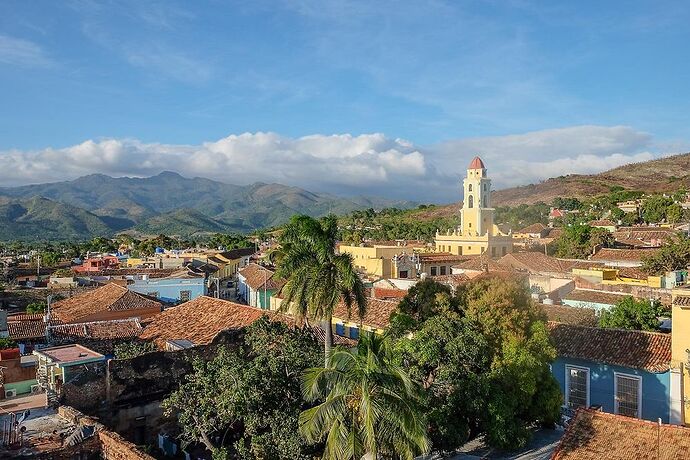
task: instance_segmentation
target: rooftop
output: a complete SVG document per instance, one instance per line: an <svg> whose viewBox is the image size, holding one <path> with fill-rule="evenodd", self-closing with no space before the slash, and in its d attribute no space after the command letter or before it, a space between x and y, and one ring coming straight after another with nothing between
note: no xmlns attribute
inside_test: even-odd
<svg viewBox="0 0 690 460"><path fill-rule="evenodd" d="M556 460L598 460L604 458L614 460L640 459L673 460L685 458L690 450L690 428L663 424L586 409L580 409L570 423L552 458Z"/></svg>
<svg viewBox="0 0 690 460"><path fill-rule="evenodd" d="M564 273L569 271L574 264L572 261L561 260L547 255L542 252L516 252L507 254L497 261L499 265L519 270L524 270L533 273L553 272L558 273Z"/></svg>
<svg viewBox="0 0 690 460"><path fill-rule="evenodd" d="M120 320L98 321L82 323L64 324L48 326L47 333L51 340L65 340L85 338L87 339L108 340L119 339L136 338L143 330L138 318L129 318Z"/></svg>
<svg viewBox="0 0 690 460"><path fill-rule="evenodd" d="M263 289L265 284L265 289L274 290L279 289L284 285L284 281L280 280L274 279L275 272L274 271L255 263L251 263L241 270L240 270L239 274L244 277L248 286L255 290Z"/></svg>
<svg viewBox="0 0 690 460"><path fill-rule="evenodd" d="M557 322L575 325L595 327L597 325L596 310L589 308L585 308L557 305L539 304L539 305L546 315L549 321Z"/></svg>
<svg viewBox="0 0 690 460"><path fill-rule="evenodd" d="M515 232L516 233L528 233L526 234L535 233L540 233L546 229L547 227L544 225L540 223L534 223Z"/></svg>
<svg viewBox="0 0 690 460"><path fill-rule="evenodd" d="M607 261L621 261L640 262L644 256L651 256L657 253L659 248L633 249L624 249L602 248L593 255L591 256L591 260L598 261L596 260Z"/></svg>
<svg viewBox="0 0 690 460"><path fill-rule="evenodd" d="M370 298L367 298L367 309L363 318L359 318L354 307L349 314L344 303L340 302L335 309L333 313L333 317L352 322L381 329L388 328L390 316L397 308L399 301L393 301Z"/></svg>
<svg viewBox="0 0 690 460"><path fill-rule="evenodd" d="M669 370L671 358L671 335L659 333L617 329L610 329L582 326L552 322L548 322L551 339L557 350L559 356L586 360L655 372L665 372Z"/></svg>
<svg viewBox="0 0 690 460"><path fill-rule="evenodd" d="M479 156L475 156L470 163L468 169L486 169L486 168L482 160Z"/></svg>
<svg viewBox="0 0 690 460"><path fill-rule="evenodd" d="M588 303L597 304L615 305L626 297L630 297L630 294L616 294L618 293L582 289L575 289L563 297L563 300L569 300Z"/></svg>
<svg viewBox="0 0 690 460"><path fill-rule="evenodd" d="M221 299L205 296L202 296L166 310L144 323L144 329L140 335L141 339L155 342L159 347L163 347L167 340L188 340L196 345L209 344L222 331L230 329L238 329L249 325L267 313L263 310Z"/></svg>
<svg viewBox="0 0 690 460"><path fill-rule="evenodd" d="M47 358L53 363L64 364L78 363L84 361L94 361L103 360L106 358L101 354L93 351L83 346L76 344L70 344L54 347L44 348L40 350L34 351L34 353Z"/></svg>
<svg viewBox="0 0 690 460"><path fill-rule="evenodd" d="M463 262L468 260L474 258L473 256L463 255L456 255L445 252L441 252L439 253L420 253L419 256L420 261L429 263L434 262L448 262L452 263Z"/></svg>

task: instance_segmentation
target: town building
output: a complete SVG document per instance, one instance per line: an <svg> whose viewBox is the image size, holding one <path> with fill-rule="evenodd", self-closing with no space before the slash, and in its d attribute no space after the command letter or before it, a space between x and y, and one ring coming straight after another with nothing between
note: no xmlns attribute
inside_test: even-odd
<svg viewBox="0 0 690 460"><path fill-rule="evenodd" d="M681 400L681 412L678 416L678 420L674 423L683 423L690 426L690 304L690 287L686 286L673 290L672 307L672 375L673 387L679 389L675 397Z"/></svg>
<svg viewBox="0 0 690 460"><path fill-rule="evenodd" d="M354 266L362 272L378 278L415 278L418 270L416 254L420 252L426 252L430 250L424 242L392 241L368 242L357 245L340 244L337 249L341 253L349 253L352 257Z"/></svg>
<svg viewBox="0 0 690 460"><path fill-rule="evenodd" d="M642 266L644 257L648 257L654 255L659 250L654 248L642 249L627 249L601 248L594 253L590 258L590 260L604 263L606 266L617 267L638 267Z"/></svg>
<svg viewBox="0 0 690 460"><path fill-rule="evenodd" d="M185 302L207 294L207 281L204 274L194 272L186 269L183 269L164 277L151 277L147 274L135 275L129 278L127 284L127 289L142 294L158 299L166 303L176 303Z"/></svg>
<svg viewBox="0 0 690 460"><path fill-rule="evenodd" d="M681 409L680 401L673 396L671 376L671 335L667 334L629 330L597 328L549 322L548 326L552 342L556 349L558 357L552 365L552 372L563 392L565 408L573 411L583 407L599 406L606 412L653 421L660 420L665 423L677 423L676 415Z"/></svg>
<svg viewBox="0 0 690 460"><path fill-rule="evenodd" d="M575 289L562 297L562 303L571 307L582 308L590 308L596 311L609 310L630 295L624 293L608 292L604 291L580 289Z"/></svg>
<svg viewBox="0 0 690 460"><path fill-rule="evenodd" d="M238 272L238 294L241 299L251 306L263 309L270 309L271 299L284 285L284 281L279 279L275 275L275 271L258 264L252 263Z"/></svg>
<svg viewBox="0 0 690 460"><path fill-rule="evenodd" d="M36 360L34 356L21 354L19 348L6 349L0 350L0 398L6 398L13 397L38 391L38 383L36 379Z"/></svg>
<svg viewBox="0 0 690 460"><path fill-rule="evenodd" d="M246 248L235 249L218 253L207 258L209 262L219 267L219 271L214 275L222 280L234 278L241 269L247 266L250 262L251 256L255 254L256 251L254 247Z"/></svg>
<svg viewBox="0 0 690 460"><path fill-rule="evenodd" d="M549 232L549 228L541 223L535 223L516 231L512 233L513 238L518 239L523 239L528 240L539 239L543 238L547 236Z"/></svg>
<svg viewBox="0 0 690 460"><path fill-rule="evenodd" d="M463 206L460 212L461 224L458 228L437 232L435 239L436 252L446 252L457 255L480 255L485 253L492 257L499 257L513 251L513 241L511 235L502 232L494 222L494 210L491 199L491 180L487 174L487 170L483 162L479 157L475 157L471 162L467 170L467 175L463 182Z"/></svg>
<svg viewBox="0 0 690 460"><path fill-rule="evenodd" d="M677 460L687 458L690 451L690 428L683 427L606 413L598 410L585 408L577 411L552 456L551 460L597 460L601 459L616 460L646 459L663 460Z"/></svg>

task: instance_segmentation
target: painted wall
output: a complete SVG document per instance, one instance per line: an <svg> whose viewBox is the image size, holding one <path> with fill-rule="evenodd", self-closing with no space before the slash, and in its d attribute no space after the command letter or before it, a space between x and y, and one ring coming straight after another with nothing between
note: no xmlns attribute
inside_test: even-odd
<svg viewBox="0 0 690 460"><path fill-rule="evenodd" d="M128 284L127 288L132 291L146 295L152 295L153 292L157 292L159 300L169 303L180 302L181 291L190 291L190 300L207 294L207 288L204 278L150 278L146 280L136 279L133 284Z"/></svg>
<svg viewBox="0 0 690 460"><path fill-rule="evenodd" d="M31 386L38 383L36 379L27 380L18 382L4 384L5 390L12 390L12 389L16 390L16 394L19 395L23 394L27 394L31 392Z"/></svg>
<svg viewBox="0 0 690 460"><path fill-rule="evenodd" d="M614 372L623 373L642 377L642 385L641 418L646 420L657 421L660 417L663 423L669 423L670 408L670 371L656 374L641 370L625 367L603 364L579 359L559 357L552 365L552 373L560 385L562 394L565 395L566 364L589 369L590 387L590 405L601 405L604 412L614 413Z"/></svg>
<svg viewBox="0 0 690 460"><path fill-rule="evenodd" d="M610 310L613 306L612 304L592 302L590 301L583 301L567 299L562 299L562 303L569 306L573 307L582 308L591 308L597 310L598 312L604 310Z"/></svg>

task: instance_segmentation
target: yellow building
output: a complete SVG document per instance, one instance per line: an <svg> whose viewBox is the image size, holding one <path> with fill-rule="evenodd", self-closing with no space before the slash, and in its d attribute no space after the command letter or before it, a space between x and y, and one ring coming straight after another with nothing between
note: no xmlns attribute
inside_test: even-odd
<svg viewBox="0 0 690 460"><path fill-rule="evenodd" d="M493 257L500 257L512 251L513 247L512 235L502 232L494 222L494 211L491 200L491 179L488 178L486 168L483 162L479 157L474 157L467 170L467 176L463 182L464 197L463 206L460 212L461 216L461 225L455 229L437 233L435 240L437 252L446 252L457 255L477 255L486 253Z"/></svg>
<svg viewBox="0 0 690 460"><path fill-rule="evenodd" d="M415 252L427 250L423 243L415 244L411 244L408 242L394 243L396 242L386 242L381 244L375 243L357 245L340 245L338 249L340 253L348 253L352 256L355 267L370 275L388 279L398 277L398 273L393 274L393 261L394 257L403 253L412 255ZM406 277L414 277L416 274L409 273Z"/></svg>
<svg viewBox="0 0 690 460"><path fill-rule="evenodd" d="M690 307L690 287L673 289L672 314L672 352L671 375L671 392L672 408L674 402L679 400L680 414L672 414L672 422L690 425Z"/></svg>

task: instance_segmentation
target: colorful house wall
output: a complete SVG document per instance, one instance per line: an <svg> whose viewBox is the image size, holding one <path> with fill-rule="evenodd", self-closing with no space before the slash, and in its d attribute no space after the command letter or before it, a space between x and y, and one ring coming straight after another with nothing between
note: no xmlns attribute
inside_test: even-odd
<svg viewBox="0 0 690 460"><path fill-rule="evenodd" d="M622 374L640 377L641 381L641 419L653 421L660 419L664 423L669 423L671 412L671 384L670 371L657 373L626 367L605 364L581 359L558 357L552 365L552 373L558 382L566 403L566 372L569 366L577 368L584 368L589 370L589 406L600 405L604 412L615 413L615 374Z"/></svg>
<svg viewBox="0 0 690 460"><path fill-rule="evenodd" d="M181 277L179 278L157 278L135 279L133 283L126 285L129 290L142 294L156 297L162 301L168 303L174 303L191 300L207 294L206 280L202 277L189 278Z"/></svg>

